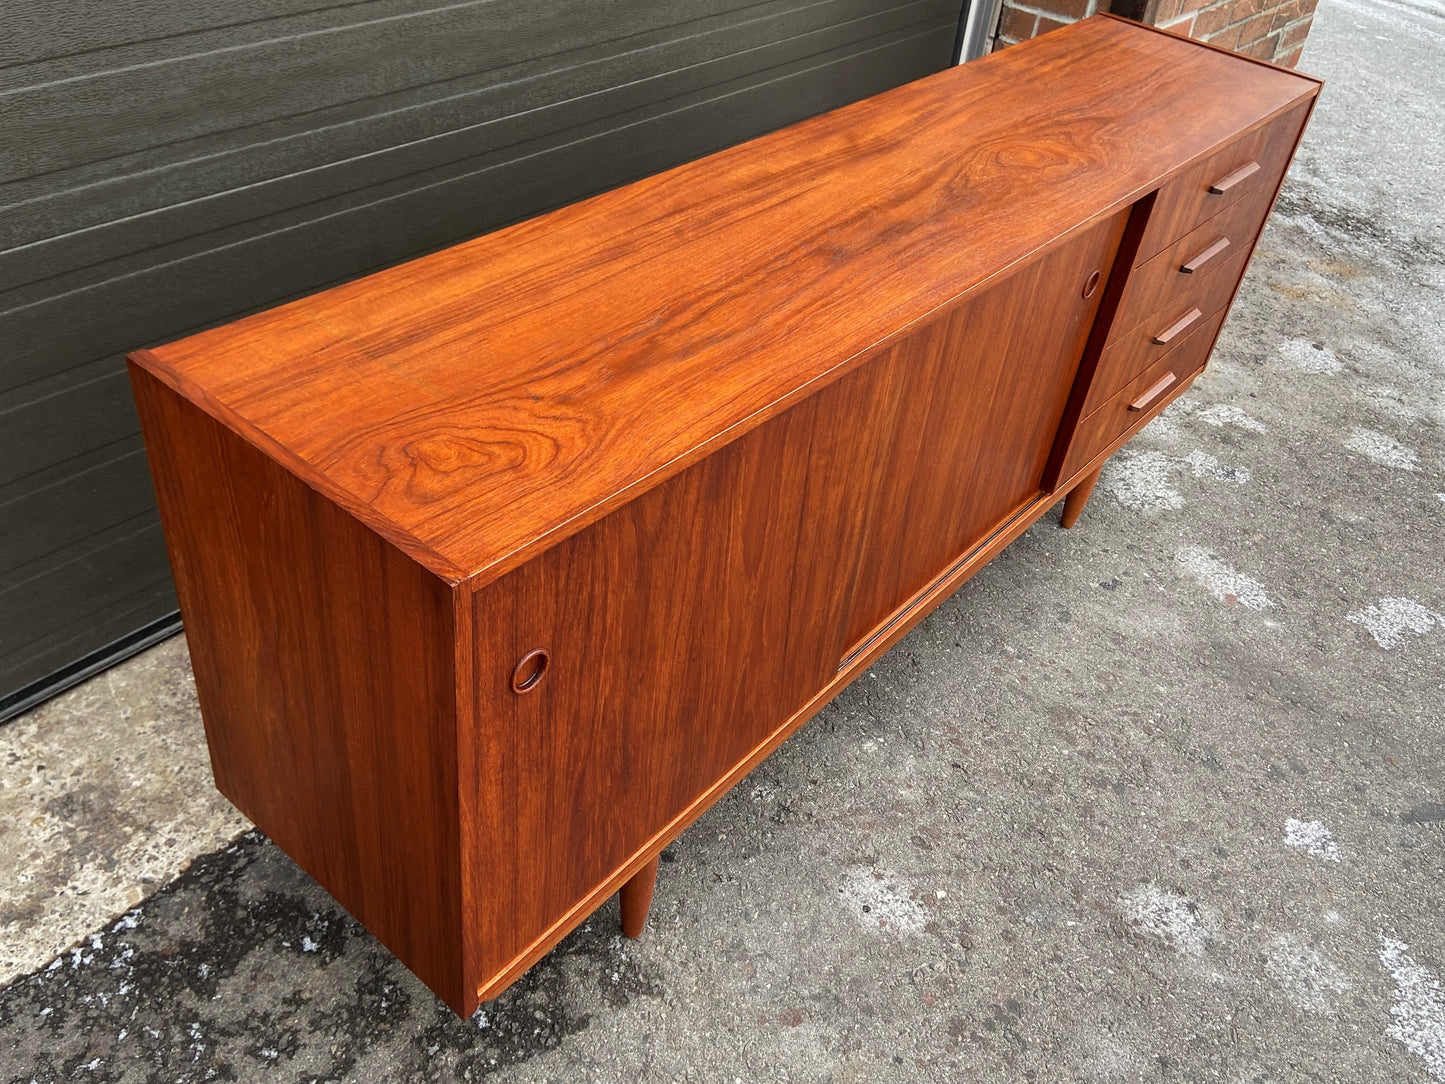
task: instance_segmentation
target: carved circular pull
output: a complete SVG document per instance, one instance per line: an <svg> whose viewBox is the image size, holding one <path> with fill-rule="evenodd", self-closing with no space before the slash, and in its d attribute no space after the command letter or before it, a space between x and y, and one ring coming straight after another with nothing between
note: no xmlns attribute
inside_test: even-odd
<svg viewBox="0 0 1445 1084"><path fill-rule="evenodd" d="M550 659L549 653L544 649L539 648L529 652L516 664L511 679L511 687L515 693L520 694L530 691L538 686L547 671Z"/></svg>
<svg viewBox="0 0 1445 1084"><path fill-rule="evenodd" d="M1086 299L1090 298L1096 291L1100 281L1101 275L1100 271L1096 269L1091 273L1083 287L1082 293L1082 297Z"/></svg>

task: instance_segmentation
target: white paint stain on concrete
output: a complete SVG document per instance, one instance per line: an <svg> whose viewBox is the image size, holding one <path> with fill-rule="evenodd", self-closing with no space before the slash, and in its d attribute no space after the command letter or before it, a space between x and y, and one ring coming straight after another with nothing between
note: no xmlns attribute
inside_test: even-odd
<svg viewBox="0 0 1445 1084"><path fill-rule="evenodd" d="M1445 492L1438 492L1434 495L1443 503L1445 503Z"/></svg>
<svg viewBox="0 0 1445 1084"><path fill-rule="evenodd" d="M1282 357L1303 372L1315 374L1331 374L1340 372L1344 367L1336 355L1327 347L1304 338L1292 338L1279 345L1279 352Z"/></svg>
<svg viewBox="0 0 1445 1084"><path fill-rule="evenodd" d="M918 893L910 888L902 878L886 870L860 867L848 871L838 891L838 901L865 927L904 933L921 933L928 920L927 912L918 899Z"/></svg>
<svg viewBox="0 0 1445 1084"><path fill-rule="evenodd" d="M1140 885L1121 898L1122 915L1132 931L1144 938L1160 941L1187 955L1200 956L1218 929L1218 918L1213 909L1200 902L1155 884Z"/></svg>
<svg viewBox="0 0 1445 1084"><path fill-rule="evenodd" d="M1346 614L1346 620L1363 626L1383 649L1392 650L1406 641L1407 635L1424 636L1437 626L1445 626L1445 616L1426 607L1417 601L1406 597L1389 597L1380 599L1378 603Z"/></svg>
<svg viewBox="0 0 1445 1084"><path fill-rule="evenodd" d="M1170 474L1178 460L1165 453L1151 450L1138 453L1114 456L1108 461L1100 478L1100 486L1124 506L1139 511L1155 509L1177 509L1183 506L1183 497L1170 485Z"/></svg>
<svg viewBox="0 0 1445 1084"><path fill-rule="evenodd" d="M1343 971L1325 956L1292 936L1286 935L1274 938L1266 953L1265 970L1286 996L1300 1009L1316 1015L1333 1015L1336 1009L1335 997L1352 989Z"/></svg>
<svg viewBox="0 0 1445 1084"><path fill-rule="evenodd" d="M1345 447L1381 465L1405 471L1417 471L1419 467L1419 458L1417 453L1387 434L1357 426L1345 443Z"/></svg>
<svg viewBox="0 0 1445 1084"><path fill-rule="evenodd" d="M1318 820L1302 821L1295 818L1288 818L1285 823L1284 836L1285 844L1322 860L1335 863L1340 862L1340 851L1329 828Z"/></svg>
<svg viewBox="0 0 1445 1084"><path fill-rule="evenodd" d="M1172 484L1173 471L1181 467L1188 467L1195 477L1246 484L1252 476L1248 469L1221 464L1217 458L1196 448L1182 459L1161 451L1122 452L1109 460L1100 479L1100 487L1125 507L1138 511L1179 509L1184 503L1183 497Z"/></svg>
<svg viewBox="0 0 1445 1084"><path fill-rule="evenodd" d="M1355 393L1355 397L1374 408L1411 422L1430 416L1427 410L1422 410L1418 404L1421 391L1428 395L1427 390L1407 391L1392 385L1377 385Z"/></svg>
<svg viewBox="0 0 1445 1084"><path fill-rule="evenodd" d="M1215 427L1231 426L1249 431L1262 433L1266 431L1265 426L1238 407L1227 404L1215 404L1195 412L1195 417Z"/></svg>
<svg viewBox="0 0 1445 1084"><path fill-rule="evenodd" d="M1183 435L1178 423L1182 416L1190 410L1192 403L1186 397L1175 400L1141 430L1140 435L1151 437L1161 442L1173 444L1182 440Z"/></svg>
<svg viewBox="0 0 1445 1084"><path fill-rule="evenodd" d="M1394 1021L1386 1033L1423 1060L1428 1071L1439 1081L1445 1082L1445 1002L1439 977L1416 961L1409 952L1409 945L1380 933L1379 959L1396 984L1395 997L1391 1012Z"/></svg>
<svg viewBox="0 0 1445 1084"><path fill-rule="evenodd" d="M1152 438L1162 443L1174 444L1180 441L1183 435L1175 419L1169 416L1167 411L1158 415L1145 426L1140 432L1140 436Z"/></svg>
<svg viewBox="0 0 1445 1084"><path fill-rule="evenodd" d="M1175 551L1175 557L1181 568L1216 598L1230 604L1238 603L1248 609L1261 611L1274 605L1260 582L1234 569L1205 548L1198 546L1184 546Z"/></svg>
<svg viewBox="0 0 1445 1084"><path fill-rule="evenodd" d="M1246 468L1224 465L1214 456L1196 448L1184 458L1183 462L1190 467L1195 477L1202 478L1207 477L1223 481L1232 481L1238 484L1246 484L1251 478L1251 472Z"/></svg>

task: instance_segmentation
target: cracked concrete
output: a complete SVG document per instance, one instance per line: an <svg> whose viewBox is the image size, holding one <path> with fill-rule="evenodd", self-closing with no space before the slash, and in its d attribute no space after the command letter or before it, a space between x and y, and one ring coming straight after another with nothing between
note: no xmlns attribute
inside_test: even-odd
<svg viewBox="0 0 1445 1084"><path fill-rule="evenodd" d="M105 843L52 836L61 856L38 893L7 890L7 906L44 917L64 883L114 859L119 885L133 860L117 849L125 835L171 835L202 857L131 911L138 880L30 941L30 919L4 927L6 957L37 962L0 992L0 1080L723 1080L1445 1081L1445 639L1441 536L1445 515L1445 224L1445 11L1418 2L1322 0L1302 65L1330 82L1208 373L1118 458L1073 532L1048 517L985 569L694 826L666 853L647 935L621 941L613 900L478 1017L459 1022L262 836L206 845L230 829L194 772L204 763L191 702L146 691L185 683L179 640L132 664L131 702L151 702L192 745L165 755L188 766L174 801L161 789L151 830L125 771L108 779L107 743L145 745L90 687L4 730L88 761L72 786L96 788L75 812ZM13 832L17 768L4 766L6 832ZM122 799L139 804L119 825L94 811ZM211 826L182 841L178 824Z"/></svg>

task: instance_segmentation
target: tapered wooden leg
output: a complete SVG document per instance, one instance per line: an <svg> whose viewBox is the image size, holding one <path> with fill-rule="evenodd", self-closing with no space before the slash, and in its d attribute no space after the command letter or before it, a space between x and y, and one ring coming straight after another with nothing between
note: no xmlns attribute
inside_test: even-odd
<svg viewBox="0 0 1445 1084"><path fill-rule="evenodd" d="M646 922L655 886L660 859L655 858L622 885L620 892L621 916L623 932L629 938L635 939L641 936Z"/></svg>
<svg viewBox="0 0 1445 1084"><path fill-rule="evenodd" d="M1062 516L1061 523L1064 528L1072 528L1084 510L1092 491L1100 476L1101 469L1097 470L1081 480L1066 496Z"/></svg>

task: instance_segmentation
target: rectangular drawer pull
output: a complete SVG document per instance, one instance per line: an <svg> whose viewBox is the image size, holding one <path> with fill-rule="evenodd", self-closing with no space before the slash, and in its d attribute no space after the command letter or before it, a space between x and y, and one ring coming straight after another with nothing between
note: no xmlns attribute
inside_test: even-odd
<svg viewBox="0 0 1445 1084"><path fill-rule="evenodd" d="M1217 256L1227 250L1231 243L1228 237L1223 237L1180 266L1179 271L1184 274L1190 274L1194 273Z"/></svg>
<svg viewBox="0 0 1445 1084"><path fill-rule="evenodd" d="M1215 195L1222 195L1257 173L1262 168L1257 161L1252 161L1209 186L1208 193Z"/></svg>
<svg viewBox="0 0 1445 1084"><path fill-rule="evenodd" d="M1157 345L1165 345L1202 317L1202 311L1196 307L1168 328L1153 337L1152 342Z"/></svg>
<svg viewBox="0 0 1445 1084"><path fill-rule="evenodd" d="M1138 398L1127 406L1127 410L1131 412L1140 412L1144 410L1178 379L1172 371L1166 373Z"/></svg>

